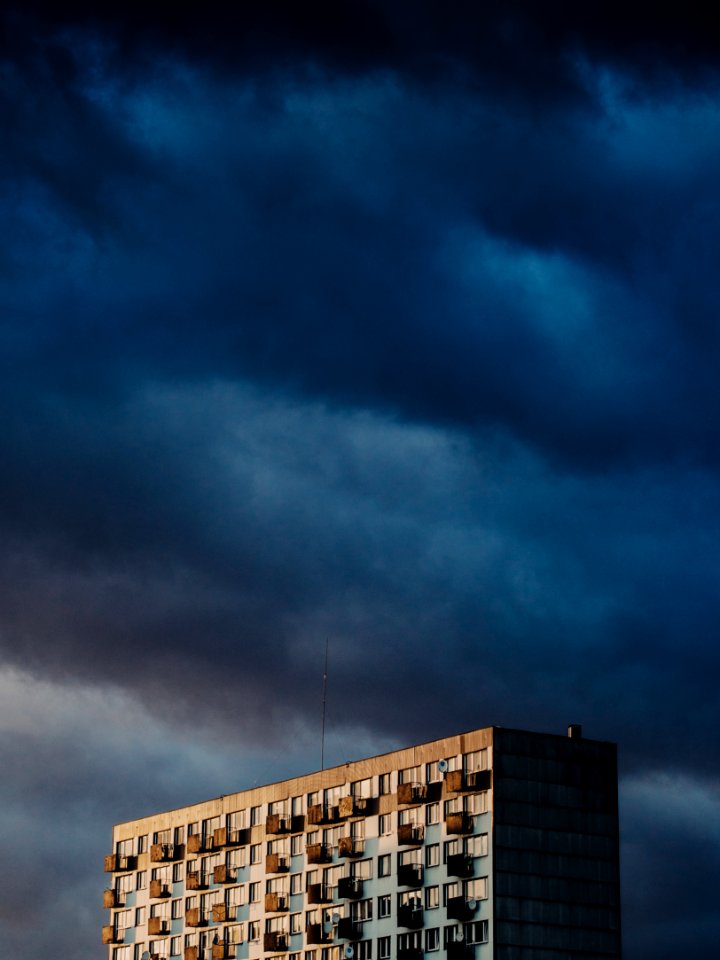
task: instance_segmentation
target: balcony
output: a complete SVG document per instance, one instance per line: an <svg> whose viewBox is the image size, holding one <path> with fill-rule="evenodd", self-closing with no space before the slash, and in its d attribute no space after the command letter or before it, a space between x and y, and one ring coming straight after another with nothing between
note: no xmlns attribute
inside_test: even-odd
<svg viewBox="0 0 720 960"><path fill-rule="evenodd" d="M468 773L458 770L447 773L445 778L446 790L453 793L478 791L490 789L492 785L492 771L488 769Z"/></svg>
<svg viewBox="0 0 720 960"><path fill-rule="evenodd" d="M409 824L398 825L397 833L398 845L405 846L418 846L424 843L425 829L423 825Z"/></svg>
<svg viewBox="0 0 720 960"><path fill-rule="evenodd" d="M187 840L187 854L194 854L207 852L213 849L213 837L204 837L199 834L191 834Z"/></svg>
<svg viewBox="0 0 720 960"><path fill-rule="evenodd" d="M266 868L265 872L271 874L288 872L290 867L290 858L284 854L273 853L267 855L265 865L266 863Z"/></svg>
<svg viewBox="0 0 720 960"><path fill-rule="evenodd" d="M452 854L447 857L446 868L448 876L452 876L466 878L473 876L474 868L473 859L463 854Z"/></svg>
<svg viewBox="0 0 720 960"><path fill-rule="evenodd" d="M213 873L213 879L215 884L224 884L237 882L237 872L236 868L221 864L214 868Z"/></svg>
<svg viewBox="0 0 720 960"><path fill-rule="evenodd" d="M307 903L311 905L315 904L332 903L334 898L334 887L321 883L316 883L308 886L307 891Z"/></svg>
<svg viewBox="0 0 720 960"><path fill-rule="evenodd" d="M321 804L317 804L309 807L307 813L307 826L327 824L337 822L340 818L339 807Z"/></svg>
<svg viewBox="0 0 720 960"><path fill-rule="evenodd" d="M105 889L103 895L103 906L105 909L109 909L124 905L124 901L115 889Z"/></svg>
<svg viewBox="0 0 720 960"><path fill-rule="evenodd" d="M337 927L337 938L347 940L359 940L362 936L362 921L358 921L348 917L344 917L339 920Z"/></svg>
<svg viewBox="0 0 720 960"><path fill-rule="evenodd" d="M288 935L284 932L271 932L264 934L263 941L263 948L264 952L271 952L286 951L288 948Z"/></svg>
<svg viewBox="0 0 720 960"><path fill-rule="evenodd" d="M116 854L111 854L104 857L104 872L115 872L118 870L117 861L118 863L118 858Z"/></svg>
<svg viewBox="0 0 720 960"><path fill-rule="evenodd" d="M198 955L198 946L189 946L184 948L183 960L199 960Z"/></svg>
<svg viewBox="0 0 720 960"><path fill-rule="evenodd" d="M339 899L348 899L353 900L360 899L363 895L363 879L352 877L343 877L338 880L337 891Z"/></svg>
<svg viewBox="0 0 720 960"><path fill-rule="evenodd" d="M365 842L363 838L355 838L347 836L339 838L338 845L338 855L341 857L352 857L361 856L364 852L365 846Z"/></svg>
<svg viewBox="0 0 720 960"><path fill-rule="evenodd" d="M249 831L245 829L235 829L231 830L225 827L215 828L213 833L212 844L213 849L243 845L247 844L249 840Z"/></svg>
<svg viewBox="0 0 720 960"><path fill-rule="evenodd" d="M427 786L419 783L407 783L398 785L397 794L397 800L398 804L403 805L426 802L428 798Z"/></svg>
<svg viewBox="0 0 720 960"><path fill-rule="evenodd" d="M204 920L198 907L194 907L186 910L185 917L185 924L189 927L196 928L204 925Z"/></svg>
<svg viewBox="0 0 720 960"><path fill-rule="evenodd" d="M116 929L114 925L110 924L102 927L102 945L122 943L124 935L124 930Z"/></svg>
<svg viewBox="0 0 720 960"><path fill-rule="evenodd" d="M400 947L397 951L397 960L423 960L423 952L421 948L407 948L401 949Z"/></svg>
<svg viewBox="0 0 720 960"><path fill-rule="evenodd" d="M322 944L332 942L333 938L333 931L325 932L323 924L319 923L307 925L305 929L306 933L306 944L311 945Z"/></svg>
<svg viewBox="0 0 720 960"><path fill-rule="evenodd" d="M463 835L471 833L473 829L473 816L464 812L446 813L445 820L446 832L451 835Z"/></svg>
<svg viewBox="0 0 720 960"><path fill-rule="evenodd" d="M398 869L398 885L402 886L415 888L423 886L423 866L417 863L403 864Z"/></svg>
<svg viewBox="0 0 720 960"><path fill-rule="evenodd" d="M186 877L186 886L187 890L202 890L207 888L207 881L205 875L198 871L188 871Z"/></svg>
<svg viewBox="0 0 720 960"><path fill-rule="evenodd" d="M323 844L308 844L306 847L306 854L308 863L312 864L331 863L333 855L333 847Z"/></svg>
<svg viewBox="0 0 720 960"><path fill-rule="evenodd" d="M176 859L178 851L176 845L171 843L156 843L151 845L150 850L150 859L152 863L167 862L172 861Z"/></svg>
<svg viewBox="0 0 720 960"><path fill-rule="evenodd" d="M215 923L219 923L234 922L236 919L237 907L222 903L217 903L212 906L212 918Z"/></svg>
<svg viewBox="0 0 720 960"><path fill-rule="evenodd" d="M288 897L284 894L273 892L265 893L265 911L275 913L288 911Z"/></svg>
<svg viewBox="0 0 720 960"><path fill-rule="evenodd" d="M355 816L365 816L373 812L373 798L355 797L350 795L345 797L340 798L338 805L338 815L339 819L344 819Z"/></svg>
<svg viewBox="0 0 720 960"><path fill-rule="evenodd" d="M225 941L219 941L212 944L212 960L227 960L236 956L235 949L235 944L232 944Z"/></svg>
<svg viewBox="0 0 720 960"><path fill-rule="evenodd" d="M286 834L303 828L295 825L295 821L301 818L295 817L290 817L276 813L268 815L266 819L265 826L266 834L275 835L281 835Z"/></svg>
<svg viewBox="0 0 720 960"><path fill-rule="evenodd" d="M149 887L149 895L150 899L158 899L170 896L172 891L170 883L159 879L150 880Z"/></svg>
<svg viewBox="0 0 720 960"><path fill-rule="evenodd" d="M449 942L446 946L446 952L448 960L473 960L475 953L474 945L461 941L456 942Z"/></svg>
<svg viewBox="0 0 720 960"><path fill-rule="evenodd" d="M452 919L463 922L470 919L477 909L477 901L460 896L448 899L446 907L447 915L448 919Z"/></svg>
<svg viewBox="0 0 720 960"><path fill-rule="evenodd" d="M160 917L149 917L147 923L148 936L156 936L169 934L170 930L170 921Z"/></svg>
<svg viewBox="0 0 720 960"><path fill-rule="evenodd" d="M421 907L417 907L409 904L404 904L399 907L397 917L398 925L410 929L420 929L423 925L423 911Z"/></svg>

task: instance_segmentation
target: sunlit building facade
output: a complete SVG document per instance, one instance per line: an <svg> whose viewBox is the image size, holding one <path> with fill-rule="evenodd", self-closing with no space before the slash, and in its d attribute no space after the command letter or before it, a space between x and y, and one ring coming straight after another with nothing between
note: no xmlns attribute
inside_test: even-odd
<svg viewBox="0 0 720 960"><path fill-rule="evenodd" d="M489 727L233 794L115 826L111 853L104 859L108 883L103 902L110 915L101 935L113 960L434 960L615 960L620 957L619 872L616 752L613 744L582 738L580 728L570 726L567 737Z"/></svg>

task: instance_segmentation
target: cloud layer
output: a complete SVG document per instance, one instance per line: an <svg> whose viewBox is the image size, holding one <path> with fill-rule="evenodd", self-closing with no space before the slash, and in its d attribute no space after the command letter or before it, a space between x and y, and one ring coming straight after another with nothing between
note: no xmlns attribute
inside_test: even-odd
<svg viewBox="0 0 720 960"><path fill-rule="evenodd" d="M720 202L717 49L699 19L645 21L586 4L581 14L556 5L488 4L442 17L427 5L349 3L327 20L299 19L293 5L246 5L228 20L190 7L163 21L154 5L121 20L112 5L7 8L0 58L0 113L8 137L0 162L0 203L6 238L0 257L0 569L1 745L7 856L29 823L36 824L33 854L0 897L2 942L21 943L29 890L42 889L49 926L30 948L43 957L71 898L83 902L82 934L62 945L63 957L97 955L97 869L113 821L315 767L324 640L331 638L330 762L489 723L555 730L582 719L590 736L619 740L623 765L627 957L670 957L681 940L689 960L706 956L717 939L717 912L702 890L716 865L719 838L699 828L691 811L717 802L718 726L718 343L715 260ZM688 874L658 883L658 863L687 850ZM63 843L53 850L50 822L62 824Z"/></svg>

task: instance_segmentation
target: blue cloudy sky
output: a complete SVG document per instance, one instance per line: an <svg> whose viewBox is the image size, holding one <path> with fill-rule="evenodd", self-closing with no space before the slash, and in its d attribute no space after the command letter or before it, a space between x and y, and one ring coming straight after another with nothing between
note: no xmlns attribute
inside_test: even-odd
<svg viewBox="0 0 720 960"><path fill-rule="evenodd" d="M137 14L118 3L5 4L0 39L0 424L0 859L0 941L8 957L100 959L102 863L113 823L318 767L323 657L330 638L327 759L333 763L491 723L560 732L572 721L621 749L625 960L706 960L720 940L720 697L720 323L720 40L692 4L647 18L631 4L347 2L326 9L285 2L164 6L149 0Z"/></svg>

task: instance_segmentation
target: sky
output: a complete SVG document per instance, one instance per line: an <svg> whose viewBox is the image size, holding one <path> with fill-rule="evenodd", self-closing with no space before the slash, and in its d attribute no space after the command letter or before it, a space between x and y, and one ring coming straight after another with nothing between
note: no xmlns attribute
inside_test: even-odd
<svg viewBox="0 0 720 960"><path fill-rule="evenodd" d="M8 957L102 959L102 857L110 851L111 824L319 768L324 647L329 647L325 760L331 764L491 724L562 733L570 722L619 745L625 960L706 960L720 942L720 697L720 376L720 39L693 2L647 16L634 3L444 3L354 0L325 9L276 0L230 5L42 3L4 4L0 38L0 812L0 941Z"/></svg>

